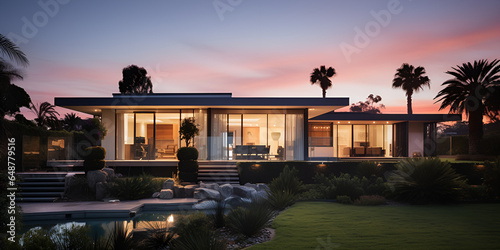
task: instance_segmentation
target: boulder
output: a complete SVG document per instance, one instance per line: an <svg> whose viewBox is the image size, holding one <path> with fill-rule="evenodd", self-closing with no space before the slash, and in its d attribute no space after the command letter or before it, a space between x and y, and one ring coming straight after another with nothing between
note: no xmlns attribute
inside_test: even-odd
<svg viewBox="0 0 500 250"><path fill-rule="evenodd" d="M91 191L95 191L96 189L96 183L100 182L105 183L108 177L106 176L108 176L106 172L102 170L95 170L91 171L88 171L87 176L87 180L89 187Z"/></svg>
<svg viewBox="0 0 500 250"><path fill-rule="evenodd" d="M186 196L185 189L184 187L179 185L175 185L173 191L174 189L174 197L177 198L185 198Z"/></svg>
<svg viewBox="0 0 500 250"><path fill-rule="evenodd" d="M160 192L155 192L152 196L152 198L159 198L160 194Z"/></svg>
<svg viewBox="0 0 500 250"><path fill-rule="evenodd" d="M230 184L224 184L220 186L219 187L219 191L223 199L225 199L229 197L233 194L233 186Z"/></svg>
<svg viewBox="0 0 500 250"><path fill-rule="evenodd" d="M106 177L108 177L107 181L111 180L117 177L116 176L114 169L110 168L104 168L101 170L105 172L109 175Z"/></svg>
<svg viewBox="0 0 500 250"><path fill-rule="evenodd" d="M262 190L261 191L257 191L252 193L252 197L251 197L253 201L266 200L268 197L268 195L266 191Z"/></svg>
<svg viewBox="0 0 500 250"><path fill-rule="evenodd" d="M159 198L162 199L172 199L174 196L174 194L172 190L170 189L162 189L160 192Z"/></svg>
<svg viewBox="0 0 500 250"><path fill-rule="evenodd" d="M193 209L200 210L215 209L217 206L217 202L213 200L209 200L207 201L202 202L192 205Z"/></svg>
<svg viewBox="0 0 500 250"><path fill-rule="evenodd" d="M195 189L198 188L198 185L186 185L185 187L184 185L185 197L186 198L193 198Z"/></svg>
<svg viewBox="0 0 500 250"><path fill-rule="evenodd" d="M252 188L256 190L257 188L257 184L247 183L245 183L244 186L247 187L248 187Z"/></svg>
<svg viewBox="0 0 500 250"><path fill-rule="evenodd" d="M234 187L233 188L233 192L234 194L243 198L251 198L253 192L256 192L256 190L252 188L245 186L236 186Z"/></svg>
<svg viewBox="0 0 500 250"><path fill-rule="evenodd" d="M172 179L168 179L164 181L163 185L163 189L173 189L175 184L174 180Z"/></svg>
<svg viewBox="0 0 500 250"><path fill-rule="evenodd" d="M108 193L104 183L103 182L99 182L97 183L96 184L96 200L103 200L103 199L108 197Z"/></svg>
<svg viewBox="0 0 500 250"><path fill-rule="evenodd" d="M257 185L256 183L256 190L259 191L270 191L270 190L267 184L262 183L258 183Z"/></svg>
<svg viewBox="0 0 500 250"><path fill-rule="evenodd" d="M194 192L193 198L203 200L207 199L214 200L219 200L221 196L219 192L215 190L204 188L196 188Z"/></svg>
<svg viewBox="0 0 500 250"><path fill-rule="evenodd" d="M212 189L213 190L219 191L219 185L216 183L206 183L200 182L200 188Z"/></svg>

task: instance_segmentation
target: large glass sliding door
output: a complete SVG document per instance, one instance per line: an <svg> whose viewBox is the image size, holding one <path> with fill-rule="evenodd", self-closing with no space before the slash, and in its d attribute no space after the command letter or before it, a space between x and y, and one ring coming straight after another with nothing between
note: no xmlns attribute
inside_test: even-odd
<svg viewBox="0 0 500 250"><path fill-rule="evenodd" d="M155 159L154 153L155 133L155 113L137 113L135 116L135 130L134 139L133 158L136 160L150 160Z"/></svg>
<svg viewBox="0 0 500 250"><path fill-rule="evenodd" d="M230 110L216 112L211 115L211 121L210 159L217 160L304 160L304 115L296 112L289 114L269 114L260 110L253 113L246 111L238 112Z"/></svg>

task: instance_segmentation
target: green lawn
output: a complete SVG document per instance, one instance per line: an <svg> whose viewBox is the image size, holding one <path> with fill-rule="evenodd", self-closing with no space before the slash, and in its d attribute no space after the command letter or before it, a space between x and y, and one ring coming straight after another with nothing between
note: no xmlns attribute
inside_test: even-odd
<svg viewBox="0 0 500 250"><path fill-rule="evenodd" d="M273 222L273 226L276 230L276 236L272 241L252 247L252 249L500 249L500 204L475 204L440 206L412 206L408 205L396 206L356 206L325 202L299 202L279 215Z"/></svg>

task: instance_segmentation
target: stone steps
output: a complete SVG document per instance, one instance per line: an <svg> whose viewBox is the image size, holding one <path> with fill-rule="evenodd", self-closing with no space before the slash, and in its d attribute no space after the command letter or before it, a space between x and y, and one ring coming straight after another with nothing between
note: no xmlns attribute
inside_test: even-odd
<svg viewBox="0 0 500 250"><path fill-rule="evenodd" d="M16 200L22 202L52 202L62 197L64 193L65 179L66 173L47 173L42 172L38 173L18 173L17 176L22 180L17 183L19 191L16 196Z"/></svg>
<svg viewBox="0 0 500 250"><path fill-rule="evenodd" d="M237 168L235 163L229 162L215 162L217 163L210 162L206 162L208 163L203 163L199 165L198 174L198 180L204 182L208 182L222 184L228 183L233 184L239 184L239 176Z"/></svg>

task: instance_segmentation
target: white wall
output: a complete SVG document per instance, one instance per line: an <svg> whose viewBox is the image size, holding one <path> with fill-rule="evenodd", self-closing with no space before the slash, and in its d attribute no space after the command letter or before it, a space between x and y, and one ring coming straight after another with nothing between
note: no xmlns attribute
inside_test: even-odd
<svg viewBox="0 0 500 250"><path fill-rule="evenodd" d="M309 147L309 157L334 157L334 148L332 147Z"/></svg>
<svg viewBox="0 0 500 250"><path fill-rule="evenodd" d="M107 134L102 141L102 145L106 150L106 160L115 160L115 110L107 109L103 110L102 111L102 122L105 127L107 130Z"/></svg>
<svg viewBox="0 0 500 250"><path fill-rule="evenodd" d="M409 122L409 126L408 133L409 133L408 140L408 157L412 157L415 152L419 152L422 157L424 154L424 144L423 137L424 129L423 122Z"/></svg>

